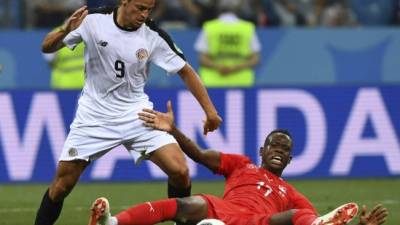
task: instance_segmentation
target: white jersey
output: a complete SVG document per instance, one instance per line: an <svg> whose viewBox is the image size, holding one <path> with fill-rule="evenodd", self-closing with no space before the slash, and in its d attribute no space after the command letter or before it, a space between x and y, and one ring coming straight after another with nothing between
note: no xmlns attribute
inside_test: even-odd
<svg viewBox="0 0 400 225"><path fill-rule="evenodd" d="M137 117L137 112L144 108L152 108L152 104L144 92L144 87L149 75L149 66L151 62L166 70L169 74L175 73L181 69L186 63L183 55L166 33L158 28L151 22L147 22L136 30L125 29L119 26L116 21L118 10L104 9L89 14L78 28L67 35L63 41L68 47L73 49L82 40L85 44L85 84L80 98L75 120L71 126L75 127L128 122Z"/></svg>

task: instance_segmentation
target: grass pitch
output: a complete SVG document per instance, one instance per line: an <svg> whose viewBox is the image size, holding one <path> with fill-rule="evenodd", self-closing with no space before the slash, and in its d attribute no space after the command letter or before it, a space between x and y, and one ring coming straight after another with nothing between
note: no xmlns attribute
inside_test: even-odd
<svg viewBox="0 0 400 225"><path fill-rule="evenodd" d="M365 204L370 208L375 204L379 202L384 204L389 210L390 215L386 225L400 225L400 178L390 178L392 179L344 180L298 180L288 181L292 184L312 201L321 214L325 213L339 205L350 201L358 202L360 205ZM136 203L147 201L156 200L166 197L166 182L150 182L148 183L80 183L66 200L62 214L59 219L57 225L86 225L88 220L89 210L92 201L98 197L103 196L107 197L110 201L112 213L116 213ZM47 185L39 184L34 185L28 184L15 184L11 185L0 185L0 225L26 225L33 224L36 211ZM218 195L222 195L223 191L223 182L201 182L195 181L193 185L192 193L208 193ZM168 225L173 223L164 223L164 225Z"/></svg>

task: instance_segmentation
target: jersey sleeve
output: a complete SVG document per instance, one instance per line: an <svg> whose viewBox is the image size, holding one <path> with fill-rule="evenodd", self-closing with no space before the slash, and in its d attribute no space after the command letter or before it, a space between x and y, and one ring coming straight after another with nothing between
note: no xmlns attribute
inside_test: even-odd
<svg viewBox="0 0 400 225"><path fill-rule="evenodd" d="M294 188L291 185L290 187L291 191L290 198L290 204L289 208L292 209L309 209L314 211L316 215L318 214L316 209L315 209L310 201L302 194Z"/></svg>
<svg viewBox="0 0 400 225"><path fill-rule="evenodd" d="M158 28L157 32L160 36L155 39L155 46L153 51L151 55L151 59L153 63L162 68L170 74L174 74L184 67L186 63L183 53L177 46L173 41L171 37L164 31Z"/></svg>
<svg viewBox="0 0 400 225"><path fill-rule="evenodd" d="M251 163L251 160L247 157L241 155L235 154L229 154L221 153L220 166L220 167L216 173L224 176L227 177L234 171L243 167Z"/></svg>
<svg viewBox="0 0 400 225"><path fill-rule="evenodd" d="M63 40L64 43L68 48L73 49L84 39L82 38L88 35L86 35L87 31L88 16L86 16L79 27L76 29L70 32Z"/></svg>

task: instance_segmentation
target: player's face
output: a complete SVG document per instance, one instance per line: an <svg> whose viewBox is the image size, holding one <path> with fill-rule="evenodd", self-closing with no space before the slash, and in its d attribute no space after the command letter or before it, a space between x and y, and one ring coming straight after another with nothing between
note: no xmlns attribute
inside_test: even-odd
<svg viewBox="0 0 400 225"><path fill-rule="evenodd" d="M141 26L147 19L149 15L154 7L155 3L155 0L122 0L121 5L124 15L124 19L126 24L133 28L137 28Z"/></svg>
<svg viewBox="0 0 400 225"><path fill-rule="evenodd" d="M291 156L292 142L289 136L285 134L281 133L275 133L269 137L269 143L261 149L261 154L263 167L273 173L279 176L281 175L284 169L291 160Z"/></svg>

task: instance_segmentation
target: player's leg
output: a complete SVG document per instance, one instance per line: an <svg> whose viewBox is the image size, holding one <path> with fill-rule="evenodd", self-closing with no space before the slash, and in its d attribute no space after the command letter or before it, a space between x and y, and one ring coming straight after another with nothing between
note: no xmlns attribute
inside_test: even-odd
<svg viewBox="0 0 400 225"><path fill-rule="evenodd" d="M112 132L113 130L107 127L97 126L81 126L77 128L71 124L71 129L65 142L59 160L55 177L51 185L45 194L43 198L35 219L35 225L50 225L54 224L61 212L64 198L70 193L77 182L81 174L89 163L90 161L100 157L110 149L120 144L120 132Z"/></svg>
<svg viewBox="0 0 400 225"><path fill-rule="evenodd" d="M189 171L185 156L174 138L169 134L163 131L155 130L144 126L142 120L138 119L129 124L132 126L126 128L126 140L123 144L130 153L136 162L140 161L143 159L149 159L168 175L168 197L185 197L190 196L191 183L189 175Z"/></svg>
<svg viewBox="0 0 400 225"><path fill-rule="evenodd" d="M189 171L186 160L182 151L177 143L170 143L159 148L152 153L149 159L163 170L168 176L168 198L178 198L190 196L191 184L189 175Z"/></svg>
<svg viewBox="0 0 400 225"><path fill-rule="evenodd" d="M318 217L314 211L309 209L296 209L287 211L280 213L274 215L269 218L269 225L343 225L347 224L356 216L358 212L358 208L357 204L353 203L347 203L339 207L324 215Z"/></svg>
<svg viewBox="0 0 400 225"><path fill-rule="evenodd" d="M358 205L355 203L347 203L345 204L340 206L328 213L324 215L320 216L315 220L313 221L312 225L330 225L343 224L343 225L347 224L357 215L358 211Z"/></svg>
<svg viewBox="0 0 400 225"><path fill-rule="evenodd" d="M164 172L168 175L168 198L180 198L190 196L191 190L191 183L189 175L189 171L185 156L174 138L166 132L150 129L143 126L142 121L140 121L140 126L136 127L137 134L135 138L123 144L135 159L136 162L144 158L151 160L155 164Z"/></svg>
<svg viewBox="0 0 400 225"><path fill-rule="evenodd" d="M70 193L77 182L81 174L84 170L88 164L88 162L83 160L76 160L74 161L60 161L58 165L55 177L52 183L49 188L45 193L37 213L35 221L35 225L53 225L59 216L61 212L64 198Z"/></svg>
<svg viewBox="0 0 400 225"><path fill-rule="evenodd" d="M273 225L293 225L292 220L292 219L295 214L297 210L293 209L294 210L289 210L281 213L275 214L265 220L269 222L266 224ZM314 219L316 218L316 214L311 211L306 211L312 213Z"/></svg>
<svg viewBox="0 0 400 225"><path fill-rule="evenodd" d="M183 222L188 221L193 221L197 222L207 217L207 203L201 196L192 196L185 198L173 198L139 204L138 204L119 213L115 217L111 216L109 204L105 198L99 198L92 204L91 215L89 221L89 225L150 225L165 221L171 220Z"/></svg>

